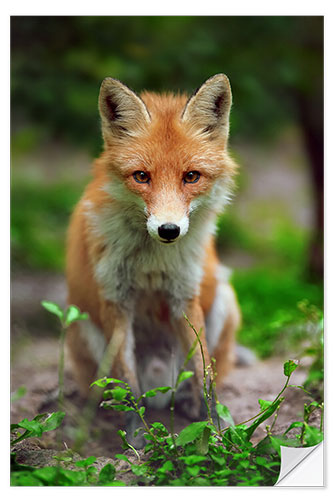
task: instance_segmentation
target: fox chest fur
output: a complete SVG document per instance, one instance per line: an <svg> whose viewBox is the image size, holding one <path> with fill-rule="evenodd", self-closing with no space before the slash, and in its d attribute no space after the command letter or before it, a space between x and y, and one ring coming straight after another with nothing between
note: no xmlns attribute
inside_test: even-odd
<svg viewBox="0 0 333 500"><path fill-rule="evenodd" d="M162 245L150 237L144 226L144 220L140 225L137 218L133 222L133 214L118 209L115 211L112 205L104 209L104 214L96 214L92 205L87 212L87 218L90 229L100 237L104 243L103 252L96 261L94 267L94 276L102 288L105 299L122 304L127 308L136 307L140 308L140 301L144 296L152 298L157 294L162 294L174 314L179 315L184 309L185 302L200 292L200 284L203 278L204 252L213 228L213 220L203 220L194 213L190 214L191 224L198 227L177 245Z"/></svg>

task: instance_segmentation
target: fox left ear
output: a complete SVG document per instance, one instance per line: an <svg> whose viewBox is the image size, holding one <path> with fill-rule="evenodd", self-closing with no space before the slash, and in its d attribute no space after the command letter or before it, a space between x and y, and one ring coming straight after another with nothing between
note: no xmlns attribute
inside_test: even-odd
<svg viewBox="0 0 333 500"><path fill-rule="evenodd" d="M217 74L206 81L190 98L183 111L182 120L190 124L195 128L210 135L210 137L227 141L229 130L229 118L232 99L231 90L229 80L225 74Z"/></svg>
<svg viewBox="0 0 333 500"><path fill-rule="evenodd" d="M105 142L108 143L114 138L120 138L124 136L133 135L137 134L146 127L150 120L150 115L143 101L130 89L118 80L111 78L105 78L101 86L99 97L99 109L102 122L102 131Z"/></svg>

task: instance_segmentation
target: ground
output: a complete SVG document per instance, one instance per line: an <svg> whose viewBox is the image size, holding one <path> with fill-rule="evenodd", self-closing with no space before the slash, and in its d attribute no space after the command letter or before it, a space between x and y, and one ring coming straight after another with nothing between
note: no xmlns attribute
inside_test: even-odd
<svg viewBox="0 0 333 500"><path fill-rule="evenodd" d="M45 298L61 302L65 289L64 278L60 275L40 274L33 277L26 275L12 280L12 295L16 297L12 304L13 330L12 340L11 385L12 392L22 385L27 389L25 396L12 404L11 422L16 423L25 418L31 419L38 413L57 411L58 358L59 354L58 340L52 328L43 323L44 316L39 301ZM220 401L228 407L237 424L256 415L260 409L257 399L273 400L281 390L285 382L283 371L283 358L271 358L264 361L257 360L251 366L238 366L229 374L219 395ZM39 466L54 464L53 456L59 452L59 441L61 450L74 447L75 441L75 432L80 425L81 417L87 403L78 394L75 383L72 378L69 364L67 359L65 375L66 416L60 432L45 433L41 439L34 438L19 443L16 447L18 462ZM82 457L93 455L100 458L98 464L102 465L117 453L122 453L121 441L116 431L123 428L122 416L100 408L92 418L90 437L84 440L79 450ZM300 390L293 388L285 392L286 399L281 408L274 432L279 433L287 428L291 422L300 419L306 395ZM168 428L169 422L169 411L148 411L148 421L162 421ZM291 384L301 385L306 378L306 371L301 365L292 376ZM177 416L174 429L178 432L190 422L183 417ZM254 435L254 439L258 441L265 435L266 422ZM34 325L34 331L39 333L33 336L27 333L33 327L29 325Z"/></svg>

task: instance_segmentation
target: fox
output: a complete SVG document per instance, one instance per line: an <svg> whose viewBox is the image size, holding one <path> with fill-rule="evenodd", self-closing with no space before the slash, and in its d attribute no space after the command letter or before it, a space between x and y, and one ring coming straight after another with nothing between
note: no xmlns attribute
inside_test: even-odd
<svg viewBox="0 0 333 500"><path fill-rule="evenodd" d="M236 294L230 282L227 268L220 262L215 243L216 219L231 199L238 167L228 151L229 126L232 95L228 76L217 74L206 80L189 98L186 94L143 92L139 95L117 79L106 77L101 85L98 103L104 147L100 157L94 162L91 182L87 186L71 217L68 231L66 272L69 304L74 304L89 315L89 319L71 324L67 334L67 346L71 359L73 374L82 395L86 398L107 351L109 362L101 376L114 376L127 382L137 396L156 386L172 386L196 337L191 324L201 334L190 362L194 376L184 382L176 397L178 409L193 420L203 418L206 408L202 391L204 378L202 353L207 366L215 358L216 388L220 387L235 362L235 335L242 319ZM154 398L148 398L147 406L164 409L170 402L170 393L160 393ZM126 412L131 415L126 424L130 442L134 442L135 412Z"/></svg>

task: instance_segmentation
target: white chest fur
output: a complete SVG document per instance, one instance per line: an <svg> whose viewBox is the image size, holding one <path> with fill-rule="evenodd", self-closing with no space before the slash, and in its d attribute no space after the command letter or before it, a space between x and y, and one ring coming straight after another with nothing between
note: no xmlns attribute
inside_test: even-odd
<svg viewBox="0 0 333 500"><path fill-rule="evenodd" d="M151 238L147 232L145 215L136 207L126 210L118 210L111 204L102 211L97 214L91 206L86 212L91 230L104 240L106 246L103 255L95 267L95 275L97 280L103 287L105 298L114 302L128 305L139 300L143 293L164 292L175 315L180 315L185 301L192 297L198 292L203 273L203 268L204 247L208 237L215 230L215 217L211 214L207 219L207 213L194 212L191 216L189 231L182 239L170 245L166 245Z"/></svg>

